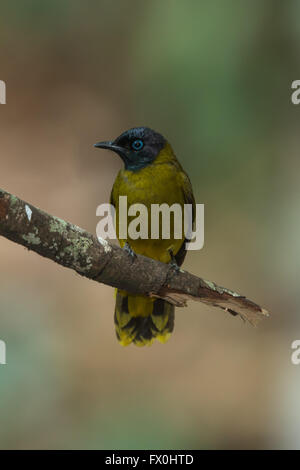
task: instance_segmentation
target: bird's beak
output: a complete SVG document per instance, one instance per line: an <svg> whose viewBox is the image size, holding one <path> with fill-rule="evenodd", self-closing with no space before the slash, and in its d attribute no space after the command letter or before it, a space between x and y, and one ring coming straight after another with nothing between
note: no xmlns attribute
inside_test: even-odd
<svg viewBox="0 0 300 470"><path fill-rule="evenodd" d="M107 149L115 152L123 159L127 158L126 157L126 151L125 149L114 144L114 142L110 141L106 141L102 142L99 142L95 144L94 143L94 147L103 149Z"/></svg>
<svg viewBox="0 0 300 470"><path fill-rule="evenodd" d="M112 150L116 150L118 147L114 145L115 144L111 141L102 141L104 142L99 142L93 145L95 146L93 147L106 149Z"/></svg>
<svg viewBox="0 0 300 470"><path fill-rule="evenodd" d="M106 149L119 153L124 152L124 150L123 148L118 146L113 143L115 142L109 141L105 141L103 142L99 142L95 144L94 143L94 147L99 148Z"/></svg>

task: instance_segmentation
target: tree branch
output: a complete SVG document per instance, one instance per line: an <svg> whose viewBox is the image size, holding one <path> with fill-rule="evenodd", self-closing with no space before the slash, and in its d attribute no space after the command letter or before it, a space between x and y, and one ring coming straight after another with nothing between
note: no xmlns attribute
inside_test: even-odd
<svg viewBox="0 0 300 470"><path fill-rule="evenodd" d="M0 189L0 235L5 237L63 266L74 270L81 275L98 282L125 290L133 293L162 298L177 306L181 307L186 305L187 300L197 300L213 306L219 307L234 315L238 315L255 326L260 319L269 316L267 311L245 297L182 270L175 272L173 267L146 257L138 255L133 259L120 247L113 245L102 239L98 239L79 227L46 213L11 194Z"/></svg>

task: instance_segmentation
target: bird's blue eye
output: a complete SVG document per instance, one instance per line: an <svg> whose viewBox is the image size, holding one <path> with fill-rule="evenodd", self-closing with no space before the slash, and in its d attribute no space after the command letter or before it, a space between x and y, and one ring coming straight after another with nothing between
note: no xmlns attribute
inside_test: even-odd
<svg viewBox="0 0 300 470"><path fill-rule="evenodd" d="M132 145L133 150L138 151L142 149L144 145L143 141L139 139L133 141L131 147Z"/></svg>

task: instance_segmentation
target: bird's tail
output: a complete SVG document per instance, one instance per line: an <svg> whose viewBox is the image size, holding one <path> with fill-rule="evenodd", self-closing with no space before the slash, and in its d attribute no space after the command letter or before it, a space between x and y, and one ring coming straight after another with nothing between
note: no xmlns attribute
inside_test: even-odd
<svg viewBox="0 0 300 470"><path fill-rule="evenodd" d="M133 343L138 346L151 345L155 339L163 343L168 340L174 327L174 306L171 304L161 299L153 299L145 296L128 294L126 291L116 290L116 302L114 318L117 337L121 345L125 346Z"/></svg>

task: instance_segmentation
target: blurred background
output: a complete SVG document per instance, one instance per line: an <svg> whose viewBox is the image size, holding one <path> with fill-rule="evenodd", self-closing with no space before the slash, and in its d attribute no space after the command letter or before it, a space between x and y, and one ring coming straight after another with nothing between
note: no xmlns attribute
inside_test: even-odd
<svg viewBox="0 0 300 470"><path fill-rule="evenodd" d="M121 347L116 340L113 321L114 289L92 282L1 237L0 242L0 338L7 344L7 365L0 366L0 449L179 449L300 448L300 366L291 365L291 342L300 338L299 256L300 252L299 184L300 108L291 103L291 82L300 78L300 1L271 0L185 1L91 0L31 0L10 2L2 0L0 20L0 79L7 83L7 105L0 105L1 187L43 209L95 233L97 221L96 206L109 200L111 186L122 164L116 155L95 150L92 143L113 138L128 128L144 124L166 135L191 178L198 203L205 203L205 246L201 251L188 253L185 269L246 295L273 313L255 329L220 310L190 302L187 309L177 309L174 334L166 345L155 344L149 348Z"/></svg>

